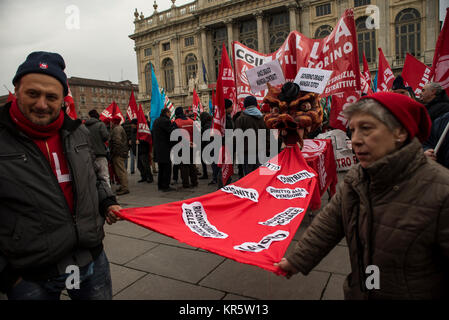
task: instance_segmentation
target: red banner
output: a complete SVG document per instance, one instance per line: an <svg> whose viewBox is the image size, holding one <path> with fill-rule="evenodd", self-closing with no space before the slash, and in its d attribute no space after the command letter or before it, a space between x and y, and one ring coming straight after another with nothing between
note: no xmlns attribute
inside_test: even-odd
<svg viewBox="0 0 449 320"><path fill-rule="evenodd" d="M14 101L15 99L15 95L14 95L9 91L8 95L7 102Z"/></svg>
<svg viewBox="0 0 449 320"><path fill-rule="evenodd" d="M137 118L137 115L138 109L137 105L133 91L132 91L130 96L129 103L127 109L127 117L129 120L130 121Z"/></svg>
<svg viewBox="0 0 449 320"><path fill-rule="evenodd" d="M406 86L410 86L414 92L417 97L421 94L423 88L430 80L431 72L431 68L428 67L423 63L417 59L413 56L407 53L403 69L401 74L404 80Z"/></svg>
<svg viewBox="0 0 449 320"><path fill-rule="evenodd" d="M243 100L248 95L253 95L245 71L278 58L281 65L286 81L293 81L301 67L324 69L334 71L322 96L328 96L343 92L347 96L358 95L354 92L360 91L360 71L358 57L357 35L354 20L353 10L349 9L343 15L330 35L322 39L310 39L296 31L292 31L279 49L271 54L262 54L251 49L238 42L233 42L233 54L235 69L238 105L243 106ZM268 91L264 90L255 95L260 104ZM342 105L332 104L341 109ZM331 108L331 113L335 112Z"/></svg>
<svg viewBox="0 0 449 320"><path fill-rule="evenodd" d="M67 81L68 90L68 94L65 98L64 96L64 101L66 109L66 114L72 119L77 119L77 116L76 109L74 101L68 82Z"/></svg>
<svg viewBox="0 0 449 320"><path fill-rule="evenodd" d="M140 104L137 113L137 119L138 123L137 130L137 136L136 136L138 140L142 140L147 141L151 146L152 142L151 137L151 133L141 105Z"/></svg>
<svg viewBox="0 0 449 320"><path fill-rule="evenodd" d="M122 124L124 122L124 118L119 108L115 102L114 100L100 115L100 120L104 122L110 122L115 115L118 115L122 119L120 124Z"/></svg>
<svg viewBox="0 0 449 320"><path fill-rule="evenodd" d="M355 91L349 92L338 93L332 96L331 109L329 120L329 125L333 128L342 130L346 132L348 124L347 119L344 117L343 112L344 108L350 104L356 102L360 98L360 94Z"/></svg>
<svg viewBox="0 0 449 320"><path fill-rule="evenodd" d="M193 89L192 110L193 109L194 116L194 120L197 120L199 114L204 111L204 109L195 89Z"/></svg>
<svg viewBox="0 0 449 320"><path fill-rule="evenodd" d="M373 92L370 86L371 84L371 77L368 65L364 52L363 53L363 73L360 74L361 88L362 93L366 94L368 95L373 93Z"/></svg>
<svg viewBox="0 0 449 320"><path fill-rule="evenodd" d="M226 186L215 192L191 199L150 207L122 209L119 215L124 219L173 238L192 246L204 249L242 263L254 265L278 274L284 273L273 265L283 257L306 212L312 197L318 192L316 174L306 163L297 145L288 147L263 166L231 185Z"/></svg>
<svg viewBox="0 0 449 320"><path fill-rule="evenodd" d="M442 30L440 32L436 45L434 57L432 67L432 75L434 75L434 82L438 82L445 90L449 96L449 40L449 8L446 8L446 14L445 19Z"/></svg>
<svg viewBox="0 0 449 320"><path fill-rule="evenodd" d="M377 87L377 91L389 91L392 87L395 78L391 68L390 68L389 64L384 55L381 48L378 48L379 52L378 74Z"/></svg>

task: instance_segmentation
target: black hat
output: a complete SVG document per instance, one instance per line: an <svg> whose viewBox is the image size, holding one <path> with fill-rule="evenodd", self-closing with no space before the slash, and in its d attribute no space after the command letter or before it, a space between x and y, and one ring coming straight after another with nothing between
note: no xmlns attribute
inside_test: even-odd
<svg viewBox="0 0 449 320"><path fill-rule="evenodd" d="M406 90L406 85L405 87L404 81L401 75L398 75L394 80L393 82L392 89L393 90L403 89Z"/></svg>
<svg viewBox="0 0 449 320"><path fill-rule="evenodd" d="M45 74L51 76L55 78L62 84L64 91L64 95L65 97L68 93L67 77L64 71L65 67L65 63L61 55L55 53L39 51L29 54L25 61L18 68L15 76L12 81L14 86L20 79L20 78L27 74L32 73L38 73Z"/></svg>
<svg viewBox="0 0 449 320"><path fill-rule="evenodd" d="M253 96L249 95L251 96L247 96L244 100L244 107L245 109L251 106L255 106L259 105L257 103L257 99Z"/></svg>
<svg viewBox="0 0 449 320"><path fill-rule="evenodd" d="M284 101L289 103L297 98L298 95L300 91L299 85L293 82L286 82L282 87L281 92L278 97L280 101Z"/></svg>
<svg viewBox="0 0 449 320"><path fill-rule="evenodd" d="M231 100L228 99L224 99L225 103L225 109L232 107L233 104Z"/></svg>
<svg viewBox="0 0 449 320"><path fill-rule="evenodd" d="M89 111L88 114L90 117L98 119L100 118L100 116L97 111L98 110L93 109Z"/></svg>
<svg viewBox="0 0 449 320"><path fill-rule="evenodd" d="M133 124L137 125L138 124L138 120L139 119L135 118L131 120L131 124Z"/></svg>
<svg viewBox="0 0 449 320"><path fill-rule="evenodd" d="M184 112L183 107L177 107L175 110L175 116L179 116L184 115Z"/></svg>

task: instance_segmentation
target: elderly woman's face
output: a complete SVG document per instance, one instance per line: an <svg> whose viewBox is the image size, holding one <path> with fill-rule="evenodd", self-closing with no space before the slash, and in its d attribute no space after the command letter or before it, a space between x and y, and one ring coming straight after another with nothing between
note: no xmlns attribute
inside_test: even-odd
<svg viewBox="0 0 449 320"><path fill-rule="evenodd" d="M371 164L392 152L396 149L397 141L398 137L382 122L370 115L365 113L356 113L351 118L349 124L349 128L352 134L351 139L353 149L363 168L367 167Z"/></svg>

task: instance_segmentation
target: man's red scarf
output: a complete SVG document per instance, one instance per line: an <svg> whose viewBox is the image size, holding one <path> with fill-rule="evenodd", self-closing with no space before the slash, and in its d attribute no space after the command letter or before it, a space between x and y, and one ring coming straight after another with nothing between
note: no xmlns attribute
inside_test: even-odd
<svg viewBox="0 0 449 320"><path fill-rule="evenodd" d="M60 130L64 121L64 112L61 111L57 119L48 125L44 126L34 124L30 120L26 118L17 105L17 100L13 100L9 111L11 118L19 130L20 130L33 140L33 141L39 148L49 163L56 178L64 194L66 200L71 212L73 212L73 194L72 181L68 164L65 156L63 150L62 140L60 134Z"/></svg>

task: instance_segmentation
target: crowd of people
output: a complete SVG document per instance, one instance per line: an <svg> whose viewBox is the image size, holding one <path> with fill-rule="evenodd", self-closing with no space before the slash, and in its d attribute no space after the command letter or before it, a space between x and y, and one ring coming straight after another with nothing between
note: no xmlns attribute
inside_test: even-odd
<svg viewBox="0 0 449 320"><path fill-rule="evenodd" d="M220 188L232 180L223 181L219 161L201 163L202 175L193 163L195 122L179 107L175 109L175 119L171 122L169 109L164 108L153 124L151 142L137 139L137 124L134 120L121 125L121 117L116 117L107 125L100 121L97 110L90 110L88 121L73 120L66 115L62 107L68 91L64 60L58 53L32 52L18 68L14 78L15 98L0 109L0 245L0 291L6 293L9 299L59 299L70 275L67 267L78 266L80 278L79 287L66 289L71 299L112 299L112 287L108 260L103 249L104 223L117 223L121 208L115 196L129 193L127 165L131 153L131 174L134 170L133 159L137 158L137 166L141 176L140 183L153 183L156 163L158 191L171 192L180 174L183 188L196 188L199 179L209 179L208 165L212 173L210 184ZM351 270L344 285L345 299L433 299L449 297L449 137L439 143L449 120L449 98L438 83L427 83L419 98L398 79L390 92L381 92L366 96L343 110L348 121L353 150L359 163L348 172L328 204L316 216L291 253L275 264L289 277L298 272L307 275L344 237L347 241L350 254ZM268 130L263 113L276 113L280 110L260 110L255 97L249 96L244 99L243 111L231 117L233 104L230 100L225 101L226 118L225 128L229 130ZM249 154L258 153L257 144L244 146L245 156L237 174L242 177L257 169L261 162L250 160ZM172 163L171 150L178 143L184 144L189 152L188 160ZM380 271L380 284L369 285L370 278L367 269L375 265ZM212 116L207 113L200 113L201 132L212 127ZM175 129L183 129L178 141L171 141L170 136ZM298 142L280 133L281 145ZM113 193L111 186L115 176L120 187ZM203 141L199 149L204 150L209 142Z"/></svg>

